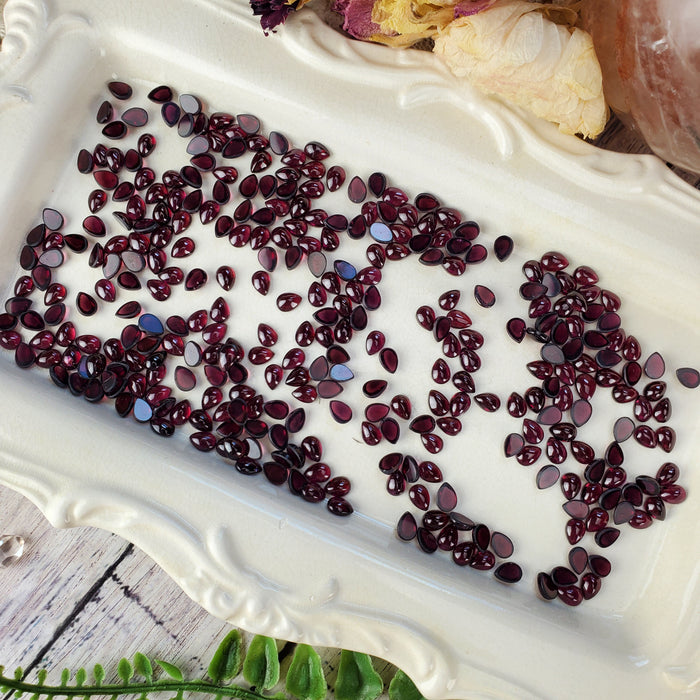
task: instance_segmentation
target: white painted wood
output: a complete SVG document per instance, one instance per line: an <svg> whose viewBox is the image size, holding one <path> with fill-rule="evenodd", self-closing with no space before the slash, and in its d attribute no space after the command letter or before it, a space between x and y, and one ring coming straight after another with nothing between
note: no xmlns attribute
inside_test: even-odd
<svg viewBox="0 0 700 700"><path fill-rule="evenodd" d="M131 658L137 651L178 664L190 677L204 677L210 660L217 646L231 627L210 615L189 599L162 570L140 551L119 537L93 528L58 530L52 527L34 505L15 492L0 486L0 531L26 537L25 553L18 561L0 571L0 664L11 670L20 664L25 670L50 669L49 681L57 681L63 668L91 667L96 662L102 663L111 678L116 678L116 665L121 657ZM339 651L334 649L320 649L328 682L332 684L336 679ZM378 659L374 665L387 684L396 669ZM291 653L285 660L283 667L291 661Z"/></svg>

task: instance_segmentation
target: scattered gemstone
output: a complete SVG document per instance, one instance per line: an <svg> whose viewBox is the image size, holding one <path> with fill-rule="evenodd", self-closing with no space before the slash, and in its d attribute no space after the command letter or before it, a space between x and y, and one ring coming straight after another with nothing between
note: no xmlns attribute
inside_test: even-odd
<svg viewBox="0 0 700 700"><path fill-rule="evenodd" d="M558 482L560 475L560 469L554 465L550 464L541 468L538 473L536 479L536 484L539 489L546 489L551 487Z"/></svg>
<svg viewBox="0 0 700 700"><path fill-rule="evenodd" d="M480 306L487 308L492 307L496 301L495 293L487 287L483 285L476 285L474 289L474 295L477 302Z"/></svg>
<svg viewBox="0 0 700 700"><path fill-rule="evenodd" d="M436 498L436 504L441 511L448 513L456 508L457 504L457 495L452 486L444 481L438 490Z"/></svg>
<svg viewBox="0 0 700 700"><path fill-rule="evenodd" d="M662 356L657 351L648 357L643 367L645 375L651 379L659 379L665 373L665 363Z"/></svg>
<svg viewBox="0 0 700 700"><path fill-rule="evenodd" d="M498 260L502 262L508 258L513 251L514 243L511 237L506 235L501 235L494 241L494 252Z"/></svg>
<svg viewBox="0 0 700 700"><path fill-rule="evenodd" d="M505 559L509 558L514 553L514 546L512 540L505 534L496 531L491 534L491 546L495 554L499 557Z"/></svg>
<svg viewBox="0 0 700 700"><path fill-rule="evenodd" d="M0 535L0 568L5 568L16 562L23 554L25 545L25 541L23 537L16 535L8 534Z"/></svg>
<svg viewBox="0 0 700 700"><path fill-rule="evenodd" d="M352 409L344 402L337 400L332 400L329 405L332 417L339 423L343 424L349 422L352 418Z"/></svg>
<svg viewBox="0 0 700 700"><path fill-rule="evenodd" d="M397 525L397 534L399 538L405 541L410 541L416 537L418 526L414 517L411 513L407 511L399 518Z"/></svg>
<svg viewBox="0 0 700 700"><path fill-rule="evenodd" d="M392 374L395 373L398 368L398 357L395 350L385 347L380 351L379 358L381 364L384 369Z"/></svg>
<svg viewBox="0 0 700 700"><path fill-rule="evenodd" d="M686 367L677 369L676 373L677 379L684 387L693 389L700 386L700 372L694 368Z"/></svg>
<svg viewBox="0 0 700 700"><path fill-rule="evenodd" d="M522 569L516 562L504 562L497 567L494 571L494 576L499 582L510 584L515 583L521 580L523 574Z"/></svg>

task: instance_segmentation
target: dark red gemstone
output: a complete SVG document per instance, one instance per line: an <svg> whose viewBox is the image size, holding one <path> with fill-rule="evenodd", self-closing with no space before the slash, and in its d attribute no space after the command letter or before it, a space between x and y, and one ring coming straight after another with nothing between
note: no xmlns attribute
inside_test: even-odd
<svg viewBox="0 0 700 700"><path fill-rule="evenodd" d="M530 419L524 419L523 423L522 434L523 438L530 444L537 444L541 442L544 437L544 432L540 425Z"/></svg>
<svg viewBox="0 0 700 700"><path fill-rule="evenodd" d="M353 513L353 507L346 499L341 496L334 496L329 498L326 505L327 509L333 514L339 516L347 516Z"/></svg>
<svg viewBox="0 0 700 700"><path fill-rule="evenodd" d="M478 524L472 531L472 540L479 550L483 551L487 549L490 543L491 535L489 528L483 524Z"/></svg>
<svg viewBox="0 0 700 700"><path fill-rule="evenodd" d="M331 414L336 421L340 423L348 423L352 418L352 410L348 405L341 401L337 400L332 400L329 405Z"/></svg>
<svg viewBox="0 0 700 700"><path fill-rule="evenodd" d="M557 589L548 573L540 572L537 576L536 582L539 595L545 600L554 600L557 596Z"/></svg>
<svg viewBox="0 0 700 700"><path fill-rule="evenodd" d="M641 510L636 510L632 516L629 520L629 525L635 529L645 529L649 527L653 524L653 520L651 516L646 512Z"/></svg>
<svg viewBox="0 0 700 700"><path fill-rule="evenodd" d="M462 542L457 544L452 551L453 562L460 566L466 566L470 564L473 558L476 548L472 542Z"/></svg>
<svg viewBox="0 0 700 700"><path fill-rule="evenodd" d="M654 519L660 520L664 520L666 515L666 509L665 504L662 498L658 496L649 496L644 503L644 511Z"/></svg>
<svg viewBox="0 0 700 700"><path fill-rule="evenodd" d="M495 295L491 289L483 285L476 285L474 289L474 295L478 304L483 307L488 308L494 305L496 301Z"/></svg>
<svg viewBox="0 0 700 700"><path fill-rule="evenodd" d="M76 302L76 306L82 315L91 316L98 310L97 302L88 293L81 292L77 295Z"/></svg>
<svg viewBox="0 0 700 700"><path fill-rule="evenodd" d="M453 418L457 418L468 410L471 405L471 399L468 393L464 391L459 391L454 394L450 400L449 407L450 414Z"/></svg>
<svg viewBox="0 0 700 700"><path fill-rule="evenodd" d="M557 594L558 598L567 605L574 607L579 605L583 599L583 594L581 588L575 585L571 585L569 586L557 588Z"/></svg>
<svg viewBox="0 0 700 700"><path fill-rule="evenodd" d="M464 370L471 373L479 370L481 366L481 360L478 354L472 349L468 347L464 347L460 352L459 359ZM460 330L460 334L464 332Z"/></svg>
<svg viewBox="0 0 700 700"><path fill-rule="evenodd" d="M530 466L538 460L542 451L540 447L533 445L525 445L516 456L516 461L523 466Z"/></svg>
<svg viewBox="0 0 700 700"><path fill-rule="evenodd" d="M432 431L435 427L435 420L432 416L425 414L415 418L410 424L409 428L413 431L419 433L427 433Z"/></svg>
<svg viewBox="0 0 700 700"><path fill-rule="evenodd" d="M122 121L117 120L107 123L102 130L102 134L107 137L116 140L124 138L128 132L127 125Z"/></svg>
<svg viewBox="0 0 700 700"><path fill-rule="evenodd" d="M444 384L448 382L451 376L451 371L448 364L442 358L438 358L432 366L431 375L434 381L439 384Z"/></svg>
<svg viewBox="0 0 700 700"><path fill-rule="evenodd" d="M506 325L506 329L509 336L514 340L519 343L525 338L526 332L526 322L520 318L511 318Z"/></svg>
<svg viewBox="0 0 700 700"><path fill-rule="evenodd" d="M675 483L679 477L680 471L676 464L670 462L666 462L661 466L657 472L656 477L657 480L662 487Z"/></svg>
<svg viewBox="0 0 700 700"><path fill-rule="evenodd" d="M423 514L422 519L422 526L431 531L436 531L441 530L451 523L451 515L439 510L431 510Z"/></svg>
<svg viewBox="0 0 700 700"><path fill-rule="evenodd" d="M613 514L613 522L617 525L629 522L635 513L635 506L628 501L621 501L615 506Z"/></svg>
<svg viewBox="0 0 700 700"><path fill-rule="evenodd" d="M15 345L15 362L20 368L25 369L30 368L34 363L36 359L36 352L30 345L24 342L20 342L16 344L12 341L8 342L9 338L8 333L12 333L12 331L5 331L5 343L8 347Z"/></svg>
<svg viewBox="0 0 700 700"><path fill-rule="evenodd" d="M378 445L382 438L381 429L374 424L366 421L363 421L361 425L361 435L364 442L371 446Z"/></svg>
<svg viewBox="0 0 700 700"><path fill-rule="evenodd" d="M590 512L586 521L586 527L589 532L598 532L607 526L608 522L608 516L607 511L601 508L593 508Z"/></svg>
<svg viewBox="0 0 700 700"><path fill-rule="evenodd" d="M485 551L481 551L475 548L469 565L470 567L479 570L491 570L495 565L495 557L493 553L487 550Z"/></svg>
<svg viewBox="0 0 700 700"><path fill-rule="evenodd" d="M437 390L431 390L429 393L428 402L429 408L433 415L440 416L446 415L450 409L450 403L446 396Z"/></svg>
<svg viewBox="0 0 700 700"><path fill-rule="evenodd" d="M494 572L495 578L503 583L515 583L521 580L523 572L520 566L513 562L506 562L498 566Z"/></svg>
<svg viewBox="0 0 700 700"><path fill-rule="evenodd" d="M389 417L382 420L380 427L381 432L384 438L392 444L397 442L400 435L400 428L397 422L392 418Z"/></svg>
<svg viewBox="0 0 700 700"><path fill-rule="evenodd" d="M389 495L397 496L403 493L406 487L406 480L401 471L397 471L390 474L387 480L386 488Z"/></svg>
<svg viewBox="0 0 700 700"><path fill-rule="evenodd" d="M506 235L501 235L494 241L494 253L499 261L503 261L507 259L512 252L514 245L512 238Z"/></svg>
<svg viewBox="0 0 700 700"><path fill-rule="evenodd" d="M539 489L544 489L549 488L555 484L559 479L560 471L555 465L546 465L539 470L536 479L536 484Z"/></svg>
<svg viewBox="0 0 700 700"><path fill-rule="evenodd" d="M665 503L677 504L683 502L687 496L686 490L681 486L677 484L669 484L663 486L660 492L660 497Z"/></svg>
<svg viewBox="0 0 700 700"><path fill-rule="evenodd" d="M368 380L363 386L363 392L367 397L371 398L375 398L383 393L387 386L387 382L383 380Z"/></svg>
<svg viewBox="0 0 700 700"><path fill-rule="evenodd" d="M659 379L665 373L665 363L661 355L657 352L655 352L647 359L644 365L644 372L650 379Z"/></svg>
<svg viewBox="0 0 700 700"><path fill-rule="evenodd" d="M688 367L684 367L676 370L676 376L681 385L687 388L693 389L700 386L700 372L694 368Z"/></svg>
<svg viewBox="0 0 700 700"><path fill-rule="evenodd" d="M417 531L417 540L420 547L425 553L434 553L438 548L437 540L431 532L425 528L419 527Z"/></svg>
<svg viewBox="0 0 700 700"><path fill-rule="evenodd" d="M418 464L418 472L421 479L429 483L439 483L443 480L442 472L436 464L430 461L423 461Z"/></svg>
<svg viewBox="0 0 700 700"><path fill-rule="evenodd" d="M517 418L524 416L527 410L527 405L524 398L516 392L510 393L507 403L507 410L510 415Z"/></svg>
<svg viewBox="0 0 700 700"><path fill-rule="evenodd" d="M456 508L458 499L457 500L457 495L452 486L448 482L443 482L438 490L436 498L436 506L443 512L448 513Z"/></svg>
<svg viewBox="0 0 700 700"><path fill-rule="evenodd" d="M277 306L281 311L286 312L293 310L302 302L302 298L299 294L288 292L279 295L276 300Z"/></svg>
<svg viewBox="0 0 700 700"><path fill-rule="evenodd" d="M427 488L421 484L414 484L409 490L409 497L413 505L420 510L427 511L430 505L430 494ZM445 547L440 547L441 549L445 549Z"/></svg>
<svg viewBox="0 0 700 700"><path fill-rule="evenodd" d="M573 545L577 543L582 539L586 532L585 521L571 517L567 522L565 530L568 542Z"/></svg>
<svg viewBox="0 0 700 700"><path fill-rule="evenodd" d="M488 412L496 412L500 407L501 403L499 398L495 394L489 393L483 393L474 395L474 400L480 408Z"/></svg>
<svg viewBox="0 0 700 700"><path fill-rule="evenodd" d="M397 526L397 534L399 538L405 541L410 541L416 537L418 527L414 517L408 510L399 519Z"/></svg>
<svg viewBox="0 0 700 700"><path fill-rule="evenodd" d="M620 530L610 527L601 530L596 533L595 538L596 543L602 548L606 548L612 545L616 541L620 534Z"/></svg>
<svg viewBox="0 0 700 700"><path fill-rule="evenodd" d="M665 452L670 452L675 445L676 439L675 431L671 428L666 426L662 426L656 430L657 445Z"/></svg>
<svg viewBox="0 0 700 700"><path fill-rule="evenodd" d="M396 472L401 466L403 459L403 455L397 452L393 452L383 456L379 461L378 465L381 472L388 475Z"/></svg>
<svg viewBox="0 0 700 700"><path fill-rule="evenodd" d="M167 102L172 99L172 90L167 86L163 85L152 89L149 93L148 98L152 101L158 103L162 103Z"/></svg>
<svg viewBox="0 0 700 700"><path fill-rule="evenodd" d="M133 92L131 86L124 82L120 81L112 81L107 84L107 88L114 97L120 100L127 100L132 96Z"/></svg>
<svg viewBox="0 0 700 700"><path fill-rule="evenodd" d="M557 588L562 588L573 585L577 582L578 578L575 573L566 567L562 566L557 566L550 573L551 579Z"/></svg>
<svg viewBox="0 0 700 700"><path fill-rule="evenodd" d="M398 357L396 351L391 348L384 347L379 354L379 359L382 366L385 370L391 373L395 373L398 368Z"/></svg>
<svg viewBox="0 0 700 700"><path fill-rule="evenodd" d="M421 442L427 451L431 454L436 454L442 450L444 444L442 439L440 436L433 433L422 433L420 436Z"/></svg>

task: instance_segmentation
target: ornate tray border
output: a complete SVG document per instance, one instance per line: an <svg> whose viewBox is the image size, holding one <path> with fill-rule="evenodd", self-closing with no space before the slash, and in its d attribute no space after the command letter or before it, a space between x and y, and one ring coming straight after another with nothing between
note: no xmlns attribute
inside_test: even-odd
<svg viewBox="0 0 700 700"><path fill-rule="evenodd" d="M605 681L606 688L625 688L643 698L664 690L687 691L697 683L699 670L697 566L687 562L680 568L691 584L683 589L679 621L686 621L671 649L622 664L628 633L613 613L608 620L593 620L561 610L542 618L515 594L477 590L481 605L468 608L469 618L449 619L455 591L431 580L430 567L374 540L373 523L358 516L349 541L344 522L318 534L314 517L291 511L281 518L272 499L254 501L248 491L232 492L222 471L201 470L189 454L162 454L156 445L144 444L133 426L115 433L80 407L70 417L49 400L51 389L3 365L3 386L6 397L24 397L31 386L32 399L19 404L0 429L0 479L35 502L56 527L91 525L118 532L150 554L191 597L216 616L256 632L323 645L355 648L388 658L409 671L425 695L438 698L578 696L591 692L566 677L579 667L573 653L562 646L561 626L568 626L568 638L585 644L584 667ZM263 39L244 1L120 3L120 11L81 1L9 0L5 12L7 31L0 58L0 134L12 132L8 177L18 176L24 150L47 121L46 107L59 100L61 90L71 91L82 62L118 56L122 68L135 66L128 54L144 36L152 36L157 60L148 76L157 81L180 59L202 60L201 70L217 68L217 51L225 51L224 31L250 50L291 57L318 79L346 82L390 97L398 111L414 113L420 121L444 104L471 125L480 123L489 137L457 147L485 169L487 176L531 172L542 177L542 184L526 186L546 192L546 204L557 212L585 192L604 201L583 216L609 218L611 207L630 207L629 230L638 226L641 249L647 249L661 219L674 224L662 262L672 261L678 271L677 292L698 290L695 277L700 236L687 242L686 231L700 233L700 196L650 156L622 156L597 150L494 100L485 99L449 75L426 54L399 52L345 40L323 25L311 12L301 12L274 38ZM127 436L139 445L139 460L165 460L178 485L163 490L161 473L132 470L126 479L111 472L88 476L87 463L109 464ZM48 462L39 445L26 444L32 430L75 430L87 424L99 434L100 445L81 444L84 466L76 465L72 454L52 454ZM248 551L246 536L257 531L277 538L274 555ZM306 572L298 572L299 545L312 532L315 538L314 553L305 552ZM308 90L308 75L286 76L288 94ZM0 189L0 204L23 222L7 186ZM616 654L588 642L602 631L609 634ZM683 518L689 542L697 541L700 518ZM530 666L534 657L550 657L546 679ZM437 585L441 598L422 609L424 593ZM395 607L397 564L403 565L399 608ZM196 24L188 24L194 12L203 25L222 27L209 34ZM477 648L464 648L465 624L477 634L466 634L469 645L479 636ZM230 520L234 509L245 515L244 527ZM281 81L273 79L260 90L272 94ZM672 257L683 247L689 252L685 260ZM536 634L536 649L522 644ZM41 417L36 419L35 406L44 405ZM237 81L224 68L222 78ZM564 195L552 190L561 181ZM58 131L70 140L68 127ZM187 50L175 50L186 39Z"/></svg>

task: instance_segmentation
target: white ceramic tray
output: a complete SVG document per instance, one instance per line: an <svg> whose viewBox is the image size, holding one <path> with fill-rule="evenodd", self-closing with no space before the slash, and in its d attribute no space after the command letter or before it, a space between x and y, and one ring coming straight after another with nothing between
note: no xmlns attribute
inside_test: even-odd
<svg viewBox="0 0 700 700"><path fill-rule="evenodd" d="M387 273L381 289L386 302L375 317L404 363L392 390L410 393L418 410L430 386L425 357L436 358L435 345L415 324L414 310L450 287L462 289L464 306L491 343L479 376L480 388L504 396L533 384L523 365L538 356L535 344L510 342L503 329L507 318L526 313L517 293L522 262L554 248L599 271L601 283L623 297L623 326L638 338L646 355L657 349L664 355L678 441L672 456L691 497L648 531L627 530L609 553L615 569L596 598L575 609L537 599L533 582L536 571L567 563L559 490L536 491L533 471L502 457L502 438L521 424L503 411L490 415L472 407L464 431L435 458L461 495L460 510L512 535L526 577L512 588L497 583L489 573L460 569L438 554L430 557L395 538L393 527L409 500L387 496L376 463L386 449L361 444L358 419L343 428L314 416L307 430L325 432L326 460L353 480L354 516L340 520L256 478L242 477L219 459L193 451L183 436L164 442L133 421L118 419L110 405L92 406L55 389L42 372L18 370L9 352L0 353L3 411L0 427L0 480L33 500L56 527L92 525L120 533L152 556L191 597L215 615L254 632L317 644L357 649L387 658L407 671L428 698L667 697L696 689L700 673L697 544L700 526L697 393L681 387L672 375L675 367L700 365L699 263L700 259L700 197L653 158L604 153L469 90L423 52L399 52L345 40L304 10L275 35L265 37L244 2L218 0L93 3L77 0L9 0L5 12L7 31L0 56L1 239L0 286L6 299L19 272L17 258L26 233L38 222L45 205L62 210L69 228L78 232L86 195L95 184L75 171L75 153L101 139L93 117L110 79L133 83L140 105L149 89L161 83L201 96L209 109L258 114L265 130L282 130L297 146L316 139L330 146L333 162L363 177L378 169L413 196L427 190L480 223L486 246L504 232L515 238L516 251L507 263L488 262L455 279L409 260ZM252 344L258 318L274 307L249 289L245 260L231 302L241 340ZM655 470L668 456L625 443L626 466L633 475ZM613 406L608 404L580 435L600 451L608 444ZM470 296L475 283L490 284L500 301L492 310L479 309ZM351 364L360 382L377 374L376 360L358 352ZM344 395L358 416L365 403L356 386ZM204 245L201 264L217 265L221 249ZM172 298L190 311L200 306L178 292Z"/></svg>

